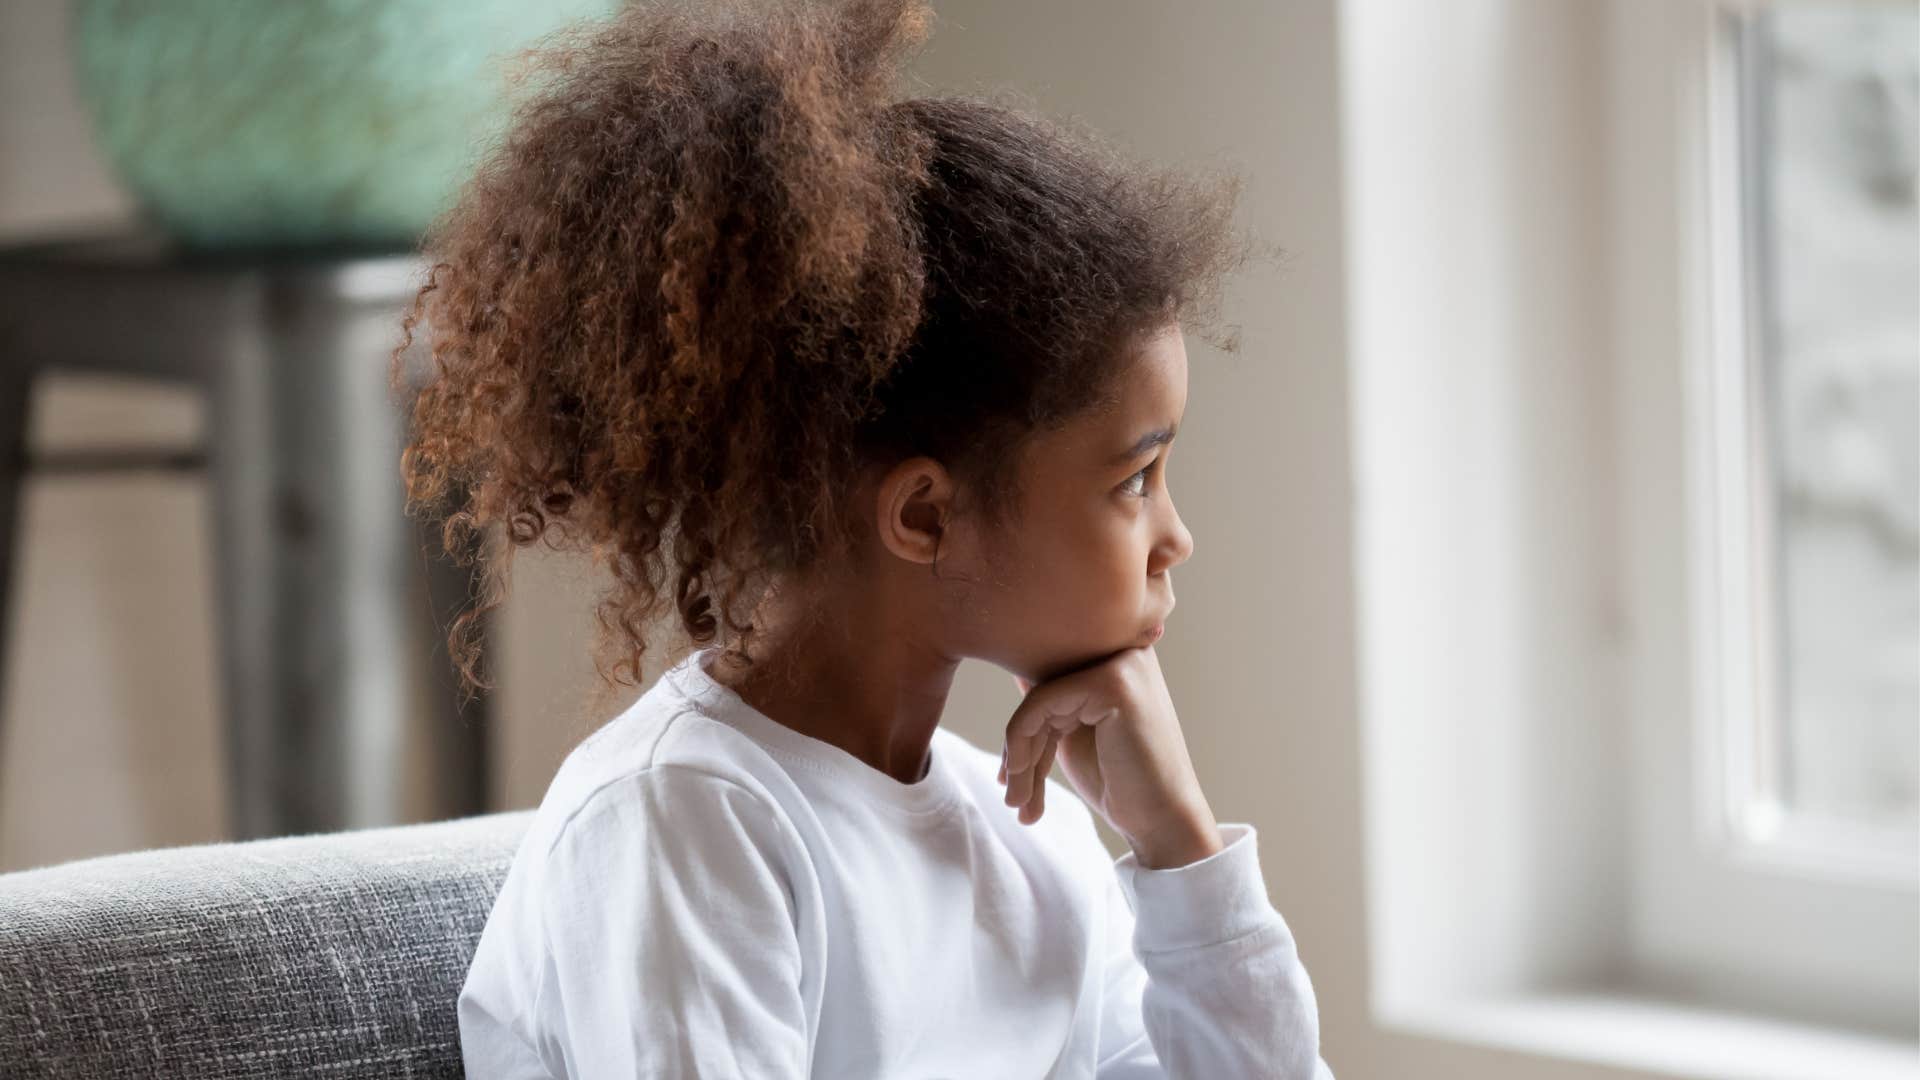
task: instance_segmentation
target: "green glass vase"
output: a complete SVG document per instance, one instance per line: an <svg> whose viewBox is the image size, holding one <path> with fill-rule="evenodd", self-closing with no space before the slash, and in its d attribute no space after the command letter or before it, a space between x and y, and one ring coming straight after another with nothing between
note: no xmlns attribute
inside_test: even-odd
<svg viewBox="0 0 1920 1080"><path fill-rule="evenodd" d="M76 0L71 35L78 85L109 163L151 222L191 248L412 245L457 192L488 143L503 131L514 99L505 74L512 55L565 25L612 14L620 0Z"/></svg>

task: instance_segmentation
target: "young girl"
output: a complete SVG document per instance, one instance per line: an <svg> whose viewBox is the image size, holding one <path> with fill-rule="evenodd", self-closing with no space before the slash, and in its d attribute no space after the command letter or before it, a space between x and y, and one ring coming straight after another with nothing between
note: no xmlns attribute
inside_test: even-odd
<svg viewBox="0 0 1920 1080"><path fill-rule="evenodd" d="M638 3L548 50L552 75L427 241L435 265L404 325L427 319L437 376L418 396L403 466L413 506L447 509L450 550L499 523L481 602L457 621L451 641L468 686L480 687L474 620L500 602L511 552L537 541L590 548L616 579L599 613L636 685L648 629L669 614L692 646L634 704L575 747L551 783L499 892L457 1005L465 1064L473 1077L1322 1078L1315 998L1288 926L1267 900L1251 824L1216 822L1197 781L1153 647L1175 602L1169 573L1193 551L1164 480L1188 385L1183 335L1216 301L1219 278L1249 253L1227 225L1237 181L1200 182L1135 166L1074 131L980 99L893 99L889 83L932 19L919 0L865 0L845 7ZM969 656L1007 669L1025 692L997 757L938 727L954 671ZM1132 848L1114 862L1093 827L1096 811ZM1046 779L1057 759L1074 791Z"/></svg>

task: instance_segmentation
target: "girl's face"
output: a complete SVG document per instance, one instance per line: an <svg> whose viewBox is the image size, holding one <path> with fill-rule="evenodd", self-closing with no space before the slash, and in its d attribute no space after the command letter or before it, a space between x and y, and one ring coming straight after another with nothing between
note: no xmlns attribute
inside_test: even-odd
<svg viewBox="0 0 1920 1080"><path fill-rule="evenodd" d="M962 650L1037 683L1132 646L1151 644L1176 603L1169 571L1190 557L1194 542L1175 509L1166 481L1166 465L1187 396L1187 363L1182 336L1176 325L1140 343L1137 358L1117 379L1113 407L1086 413L1059 430L1041 433L1027 443L1019 467L1023 480L1022 500L1008 526L984 541L984 559L963 568L972 582L963 587L956 615L967 631Z"/></svg>

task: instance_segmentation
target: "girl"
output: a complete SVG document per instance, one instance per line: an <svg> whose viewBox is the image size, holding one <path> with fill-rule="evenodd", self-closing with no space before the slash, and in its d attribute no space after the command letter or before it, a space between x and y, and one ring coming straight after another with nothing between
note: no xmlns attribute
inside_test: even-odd
<svg viewBox="0 0 1920 1080"><path fill-rule="evenodd" d="M544 796L492 908L457 1005L466 1069L474 1077L1329 1078L1319 1054L1316 1000L1287 925L1267 900L1251 824L1216 822L1197 781L1153 646L1174 603L1170 574L1193 550L1164 480L1187 394L1184 338L1249 249L1226 227L1237 181L1199 182L1132 166L1087 137L986 100L892 98L893 72L932 20L921 0L861 0L851 5L629 6L609 22L582 26L547 52L550 77L427 240L435 264L404 324L427 320L437 376L417 398L403 468L413 508L445 509L451 551L500 523L480 603L456 621L451 642L468 687L479 688L474 620L500 602L512 550L540 541L591 548L616 580L598 613L637 685L647 626L669 612L695 649L567 757ZM1004 667L1025 691L997 759L938 726L953 673L966 656ZM1132 849L1114 862L1093 827L1097 811ZM1046 779L1058 758L1074 794Z"/></svg>

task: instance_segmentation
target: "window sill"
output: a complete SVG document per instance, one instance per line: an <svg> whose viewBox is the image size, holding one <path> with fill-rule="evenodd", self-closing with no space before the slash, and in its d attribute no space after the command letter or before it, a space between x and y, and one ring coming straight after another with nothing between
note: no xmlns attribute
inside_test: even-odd
<svg viewBox="0 0 1920 1080"><path fill-rule="evenodd" d="M1411 1034L1596 1064L1711 1080L1736 1077L1754 1080L1800 1080L1814 1076L1843 1076L1853 1080L1913 1080L1920 1065L1920 1043L1894 1037L1783 1021L1622 994L1558 993L1473 1001L1452 1005L1400 1009L1381 1018L1386 1026Z"/></svg>

